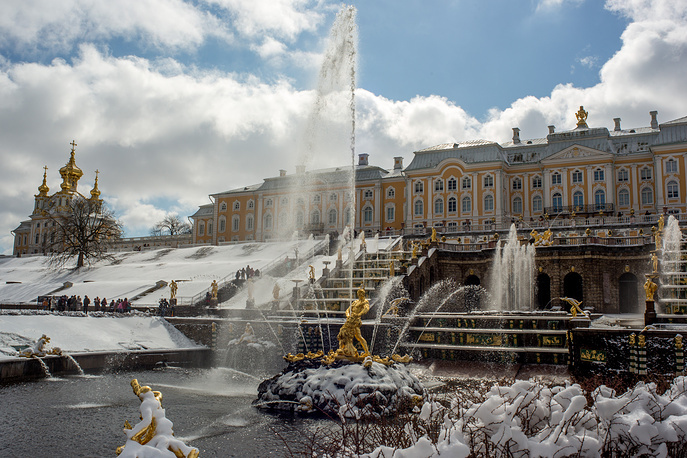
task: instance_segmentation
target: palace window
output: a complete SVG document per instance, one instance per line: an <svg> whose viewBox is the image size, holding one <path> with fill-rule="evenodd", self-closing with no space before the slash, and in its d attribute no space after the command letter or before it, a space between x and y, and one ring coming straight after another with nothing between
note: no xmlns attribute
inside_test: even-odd
<svg viewBox="0 0 687 458"><path fill-rule="evenodd" d="M666 163L666 173L677 173L678 170L677 163L674 159L669 159Z"/></svg>
<svg viewBox="0 0 687 458"><path fill-rule="evenodd" d="M387 198L391 199L395 198L395 189L393 188L388 188L387 191L386 196L387 194Z"/></svg>
<svg viewBox="0 0 687 458"><path fill-rule="evenodd" d="M596 210L603 210L605 207L605 191L600 189L596 191L595 191L594 195Z"/></svg>
<svg viewBox="0 0 687 458"><path fill-rule="evenodd" d="M252 214L248 214L246 220L246 230L248 231L252 231L254 227L254 218Z"/></svg>
<svg viewBox="0 0 687 458"><path fill-rule="evenodd" d="M289 202L288 198L284 197L281 200L281 205L283 206L287 206Z"/></svg>
<svg viewBox="0 0 687 458"><path fill-rule="evenodd" d="M653 191L651 187L647 186L641 190L641 197L642 205L646 206L649 205L653 205Z"/></svg>
<svg viewBox="0 0 687 458"><path fill-rule="evenodd" d="M540 176L534 176L532 180L532 189L541 189L542 187L542 177Z"/></svg>
<svg viewBox="0 0 687 458"><path fill-rule="evenodd" d="M232 219L232 231L235 232L239 231L240 225L240 218L238 215L234 215Z"/></svg>
<svg viewBox="0 0 687 458"><path fill-rule="evenodd" d="M434 189L436 192L440 192L444 190L444 183L442 179L438 179L434 181L435 186Z"/></svg>
<svg viewBox="0 0 687 458"><path fill-rule="evenodd" d="M371 224L373 220L373 211L372 207L368 206L363 210L363 220L365 224Z"/></svg>
<svg viewBox="0 0 687 458"><path fill-rule="evenodd" d="M225 232L226 228L226 219L225 217L221 217L219 220L219 233L221 233Z"/></svg>
<svg viewBox="0 0 687 458"><path fill-rule="evenodd" d="M414 190L415 194L422 194L424 191L424 186L422 181L416 181L414 185Z"/></svg>
<svg viewBox="0 0 687 458"><path fill-rule="evenodd" d="M629 174L627 169L620 169L618 172L618 182L628 182L629 180Z"/></svg>
<svg viewBox="0 0 687 458"><path fill-rule="evenodd" d="M561 185L562 183L562 176L560 173L556 172L551 175L551 184L554 185Z"/></svg>
<svg viewBox="0 0 687 458"><path fill-rule="evenodd" d="M266 214L264 218L264 229L268 231L272 229L272 215L270 214Z"/></svg>
<svg viewBox="0 0 687 458"><path fill-rule="evenodd" d="M450 197L448 200L448 212L451 213L455 213L457 210L457 201L456 197Z"/></svg>
<svg viewBox="0 0 687 458"><path fill-rule="evenodd" d="M628 190L626 189L621 189L618 194L618 205L621 207L628 207L630 204L630 194Z"/></svg>
<svg viewBox="0 0 687 458"><path fill-rule="evenodd" d="M392 205L388 205L390 206L386 207L386 219L389 223L390 222L394 221L395 217L395 207Z"/></svg>
<svg viewBox="0 0 687 458"><path fill-rule="evenodd" d="M332 193L329 198L330 202L334 202L337 201L337 195L336 193Z"/></svg>
<svg viewBox="0 0 687 458"><path fill-rule="evenodd" d="M578 170L576 170L572 172L572 183L575 184L579 184L583 183L583 175L582 171Z"/></svg>
<svg viewBox="0 0 687 458"><path fill-rule="evenodd" d="M316 203L320 203L321 199L320 195L318 194L317 194L313 196L313 202Z"/></svg>
<svg viewBox="0 0 687 458"><path fill-rule="evenodd" d="M487 212L492 212L494 209L494 199L492 195L486 195L484 198L484 211Z"/></svg>
<svg viewBox="0 0 687 458"><path fill-rule="evenodd" d="M424 212L423 203L422 199L417 199L414 203L414 215L417 216L422 216Z"/></svg>
<svg viewBox="0 0 687 458"><path fill-rule="evenodd" d="M227 210L227 206L226 202L222 202L220 206L220 211L225 211Z"/></svg>
<svg viewBox="0 0 687 458"><path fill-rule="evenodd" d="M331 209L329 212L329 216L328 220L330 225L336 225L337 223L337 210L335 209Z"/></svg>
<svg viewBox="0 0 687 458"><path fill-rule="evenodd" d="M311 223L314 225L316 225L320 223L320 215L319 211L316 210L311 213Z"/></svg>
<svg viewBox="0 0 687 458"><path fill-rule="evenodd" d="M456 232L457 230L457 222L453 221L450 221L447 226L449 232Z"/></svg>
<svg viewBox="0 0 687 458"><path fill-rule="evenodd" d="M668 199L675 199L679 198L679 194L678 185L676 181L669 181L667 185L667 195Z"/></svg>
<svg viewBox="0 0 687 458"><path fill-rule="evenodd" d="M537 195L533 197L532 204L532 211L535 213L541 213L543 210L543 200L541 196Z"/></svg>
<svg viewBox="0 0 687 458"><path fill-rule="evenodd" d="M471 188L471 178L469 177L463 177L461 181L461 189L464 190L470 190Z"/></svg>
<svg viewBox="0 0 687 458"><path fill-rule="evenodd" d="M522 198L518 196L513 199L513 213L516 214L522 214L523 208L522 202Z"/></svg>
<svg viewBox="0 0 687 458"><path fill-rule="evenodd" d="M494 185L494 179L492 175L486 175L484 178L484 187L487 188L492 188Z"/></svg>
<svg viewBox="0 0 687 458"><path fill-rule="evenodd" d="M296 220L295 218L296 223L296 227L299 229L302 229L304 225L304 215L302 211L298 211L296 214Z"/></svg>
<svg viewBox="0 0 687 458"><path fill-rule="evenodd" d="M448 180L447 187L449 191L455 191L457 188L457 181L455 178L451 178Z"/></svg>
<svg viewBox="0 0 687 458"><path fill-rule="evenodd" d="M439 198L437 198L434 202L434 213L438 215L443 214L444 208L444 203L443 199Z"/></svg>
<svg viewBox="0 0 687 458"><path fill-rule="evenodd" d="M248 203L247 208L250 209L254 209L254 202L253 200L249 200Z"/></svg>
<svg viewBox="0 0 687 458"><path fill-rule="evenodd" d="M273 200L270 198L269 198L265 200L265 206L268 207L272 207L273 203Z"/></svg>
<svg viewBox="0 0 687 458"><path fill-rule="evenodd" d="M198 228L198 235L200 236L204 236L205 234L205 226L204 222L200 222Z"/></svg>
<svg viewBox="0 0 687 458"><path fill-rule="evenodd" d="M234 202L233 206L233 210L236 211L240 210L240 202L236 201L237 202Z"/></svg>
<svg viewBox="0 0 687 458"><path fill-rule="evenodd" d="M573 195L573 205L575 208L584 206L584 196L582 192L580 191L576 191Z"/></svg>
<svg viewBox="0 0 687 458"><path fill-rule="evenodd" d="M515 190L521 190L522 188L522 180L519 178L514 178L512 182L512 189Z"/></svg>
<svg viewBox="0 0 687 458"><path fill-rule="evenodd" d="M641 180L651 180L652 178L652 172L650 168L646 167L645 167L640 170L640 176Z"/></svg>
<svg viewBox="0 0 687 458"><path fill-rule="evenodd" d="M364 191L364 193L363 197L365 200L369 200L373 198L373 191L368 189Z"/></svg>
<svg viewBox="0 0 687 458"><path fill-rule="evenodd" d="M559 193L554 193L552 197L552 200L553 208L555 212L560 212L562 209L562 195Z"/></svg>
<svg viewBox="0 0 687 458"><path fill-rule="evenodd" d="M462 213L469 213L472 211L471 198L466 196L462 199L461 204Z"/></svg>
<svg viewBox="0 0 687 458"><path fill-rule="evenodd" d="M605 174L603 169L595 169L593 173L595 183L596 182L600 182L604 181Z"/></svg>

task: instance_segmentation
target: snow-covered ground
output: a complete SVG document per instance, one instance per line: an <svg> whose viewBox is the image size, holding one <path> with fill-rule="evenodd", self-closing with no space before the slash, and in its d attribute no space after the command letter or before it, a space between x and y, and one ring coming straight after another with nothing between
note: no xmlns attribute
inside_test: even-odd
<svg viewBox="0 0 687 458"><path fill-rule="evenodd" d="M68 315L43 313L33 314L2 313L0 317L0 360L15 358L18 348L32 344L44 334L50 338L49 348L59 347L65 354L74 353L104 351L151 350L193 348L199 347L162 318L139 315L109 316L102 314L95 314L103 316L83 315L76 312Z"/></svg>
<svg viewBox="0 0 687 458"><path fill-rule="evenodd" d="M108 299L131 298L155 286L158 281L170 282L173 278L178 284L177 296L180 303L208 289L212 281L235 275L236 271L248 265L260 270L289 256L293 260L296 247L301 256L310 251L319 241L313 240L245 243L232 245L153 250L149 251L116 253L113 260L101 261L75 271L72 266L57 270L49 268L48 259L42 256L0 259L0 302L11 303L35 303L38 296L48 295L70 281L74 285L56 294L88 296L92 299L97 296ZM156 305L162 297L169 297L169 287L162 287L134 301L134 305Z"/></svg>

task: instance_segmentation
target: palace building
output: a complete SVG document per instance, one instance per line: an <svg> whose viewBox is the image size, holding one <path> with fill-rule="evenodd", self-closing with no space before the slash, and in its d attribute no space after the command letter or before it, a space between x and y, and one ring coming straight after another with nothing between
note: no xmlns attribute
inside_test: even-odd
<svg viewBox="0 0 687 458"><path fill-rule="evenodd" d="M90 197L86 197L78 191L78 181L83 175L83 171L76 165L75 156L76 143L72 140L72 145L70 158L66 165L59 170L62 180L59 191L51 194L47 182L47 165L44 169L43 182L38 188L39 193L35 197L34 208L29 220L24 221L13 231L14 237L14 244L13 255L18 256L25 254L33 254L46 253L54 242L56 237L54 215L70 211L70 204L75 197L87 199L100 205L102 201L98 187L98 171L96 171L94 186L90 193Z"/></svg>
<svg viewBox="0 0 687 458"><path fill-rule="evenodd" d="M371 233L426 234L433 226L439 233L499 229L519 221L525 222L602 215L618 217L662 213L682 213L686 210L687 176L687 117L659 124L656 111L650 112L649 126L623 130L618 117L614 119L614 129L587 126L587 112L580 106L575 130L557 132L552 125L546 138L520 139L520 129L513 128L512 140L506 143L478 140L438 145L414 152L410 165L403 167L403 157L395 157L392 169L369 165L367 154L360 154L355 171L355 230ZM288 236L293 232L320 234L344 231L351 221L350 167L307 171L301 165L294 175L281 170L279 176L267 178L261 183L209 195L213 203L201 206L193 216L193 243L216 244L229 241L262 240Z"/></svg>

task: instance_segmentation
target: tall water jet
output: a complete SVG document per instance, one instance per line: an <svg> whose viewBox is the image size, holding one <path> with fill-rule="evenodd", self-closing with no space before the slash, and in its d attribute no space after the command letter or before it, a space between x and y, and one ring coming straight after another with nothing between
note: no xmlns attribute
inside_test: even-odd
<svg viewBox="0 0 687 458"><path fill-rule="evenodd" d="M666 313L684 313L687 308L687 266L687 260L683 260L684 246L683 235L679 227L679 223L677 219L671 215L664 229L661 250L660 275L659 279L660 289L659 288L660 299L666 306Z"/></svg>
<svg viewBox="0 0 687 458"><path fill-rule="evenodd" d="M525 311L532 310L533 302L534 268L535 247L529 244L521 244L517 237L516 225L512 224L506 242L503 246L499 243L496 248L493 261L491 278L489 291L495 308L502 311L512 311L516 310Z"/></svg>

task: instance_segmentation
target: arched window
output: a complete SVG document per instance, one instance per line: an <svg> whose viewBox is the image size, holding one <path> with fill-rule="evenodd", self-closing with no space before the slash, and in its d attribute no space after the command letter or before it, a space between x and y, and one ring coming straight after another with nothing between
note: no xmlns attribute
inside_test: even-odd
<svg viewBox="0 0 687 458"><path fill-rule="evenodd" d="M395 189L393 188L388 188L386 194L389 199L395 198Z"/></svg>
<svg viewBox="0 0 687 458"><path fill-rule="evenodd" d="M450 197L448 200L448 212L451 213L455 213L457 210L457 199L454 197Z"/></svg>
<svg viewBox="0 0 687 458"><path fill-rule="evenodd" d="M373 217L373 211L372 207L368 206L364 208L363 213L363 220L365 224L369 224L372 223Z"/></svg>
<svg viewBox="0 0 687 458"><path fill-rule="evenodd" d="M212 235L213 231L213 225L212 221L209 221L207 224L207 233L208 235Z"/></svg>
<svg viewBox="0 0 687 458"><path fill-rule="evenodd" d="M329 199L332 203L333 202L337 201L337 195L336 193L332 193L331 195L330 193Z"/></svg>
<svg viewBox="0 0 687 458"><path fill-rule="evenodd" d="M321 196L318 194L317 194L313 196L313 202L316 203L320 203L321 199Z"/></svg>
<svg viewBox="0 0 687 458"><path fill-rule="evenodd" d="M200 222L198 226L198 235L200 236L204 236L205 234L205 226L204 222Z"/></svg>
<svg viewBox="0 0 687 458"><path fill-rule="evenodd" d="M240 227L240 218L238 215L234 215L232 218L232 231L235 232L239 231Z"/></svg>
<svg viewBox="0 0 687 458"><path fill-rule="evenodd" d="M642 205L653 205L653 191L651 187L647 186L641 190L641 197Z"/></svg>
<svg viewBox="0 0 687 458"><path fill-rule="evenodd" d="M368 189L364 191L364 199L369 200L373 198L373 191L369 189Z"/></svg>
<svg viewBox="0 0 687 458"><path fill-rule="evenodd" d="M226 228L226 219L223 215L219 220L219 233L221 233L225 232Z"/></svg>
<svg viewBox="0 0 687 458"><path fill-rule="evenodd" d="M462 213L469 213L472 211L471 198L466 196L462 199L461 203L462 207Z"/></svg>
<svg viewBox="0 0 687 458"><path fill-rule="evenodd" d="M222 202L220 206L220 211L225 211L227 210L227 206L226 202Z"/></svg>
<svg viewBox="0 0 687 458"><path fill-rule="evenodd" d="M319 211L316 210L311 213L311 222L313 225L321 223L320 222L320 215Z"/></svg>
<svg viewBox="0 0 687 458"><path fill-rule="evenodd" d="M560 212L562 209L562 195L559 193L554 193L552 197L552 202L553 208L555 212Z"/></svg>
<svg viewBox="0 0 687 458"><path fill-rule="evenodd" d="M627 169L621 169L619 170L618 171L618 176L617 181L620 182L625 182L629 181L629 174Z"/></svg>
<svg viewBox="0 0 687 458"><path fill-rule="evenodd" d="M414 215L417 216L422 216L424 213L424 209L423 202L421 199L417 199L414 203Z"/></svg>
<svg viewBox="0 0 687 458"><path fill-rule="evenodd" d="M494 180L492 175L486 175L484 178L484 187L486 188L490 188L494 186Z"/></svg>
<svg viewBox="0 0 687 458"><path fill-rule="evenodd" d="M572 172L572 183L575 184L579 184L583 183L583 172L579 170L576 170Z"/></svg>
<svg viewBox="0 0 687 458"><path fill-rule="evenodd" d="M434 213L438 215L439 215L443 214L444 208L444 202L442 198L437 198L434 202Z"/></svg>
<svg viewBox="0 0 687 458"><path fill-rule="evenodd" d="M543 210L543 200L541 196L537 195L533 197L532 204L532 211L535 213L541 213Z"/></svg>
<svg viewBox="0 0 687 458"><path fill-rule="evenodd" d="M335 209L331 209L329 212L329 224L332 225L336 225L337 223L337 210Z"/></svg>
<svg viewBox="0 0 687 458"><path fill-rule="evenodd" d="M447 183L448 185L447 187L449 191L455 191L457 188L457 180L454 178L450 178Z"/></svg>
<svg viewBox="0 0 687 458"><path fill-rule="evenodd" d="M580 208L584 206L584 196L582 192L580 191L576 191L573 195L573 206L576 208L580 207Z"/></svg>
<svg viewBox="0 0 687 458"><path fill-rule="evenodd" d="M678 170L677 163L674 159L670 158L666 163L666 173L677 173Z"/></svg>
<svg viewBox="0 0 687 458"><path fill-rule="evenodd" d="M678 185L676 181L670 181L668 182L667 187L667 195L668 199L675 199L679 198L679 194Z"/></svg>
<svg viewBox="0 0 687 458"><path fill-rule="evenodd" d="M513 200L513 206L512 210L514 214L522 214L523 211L522 198L518 196L516 196Z"/></svg>
<svg viewBox="0 0 687 458"><path fill-rule="evenodd" d="M512 189L515 190L521 190L522 188L522 180L519 178L517 177L513 179L512 184Z"/></svg>
<svg viewBox="0 0 687 458"><path fill-rule="evenodd" d="M386 206L386 221L389 222L393 222L395 219L395 206L393 204Z"/></svg>
<svg viewBox="0 0 687 458"><path fill-rule="evenodd" d="M535 189L541 189L542 187L542 177L538 175L536 176L534 176L532 180L532 188Z"/></svg>
<svg viewBox="0 0 687 458"><path fill-rule="evenodd" d="M253 209L254 207L254 202L253 200L249 200L248 203L247 208L249 209Z"/></svg>
<svg viewBox="0 0 687 458"><path fill-rule="evenodd" d="M240 210L240 202L236 201L237 202L234 202L233 206L233 210L236 211Z"/></svg>
<svg viewBox="0 0 687 458"><path fill-rule="evenodd" d="M471 189L471 178L469 177L463 177L461 181L461 189L463 190L467 190Z"/></svg>
<svg viewBox="0 0 687 458"><path fill-rule="evenodd" d="M273 200L270 198L269 198L265 200L265 207L272 207L273 203Z"/></svg>
<svg viewBox="0 0 687 458"><path fill-rule="evenodd" d="M492 195L486 195L484 198L484 211L487 212L492 212L494 209L494 199Z"/></svg>
<svg viewBox="0 0 687 458"><path fill-rule="evenodd" d="M254 218L252 214L248 214L246 218L246 230L248 231L252 231L254 227Z"/></svg>
<svg viewBox="0 0 687 458"><path fill-rule="evenodd" d="M415 194L422 194L424 191L424 186L422 181L416 181L414 185L414 190Z"/></svg>
<svg viewBox="0 0 687 458"><path fill-rule="evenodd" d="M596 210L603 210L605 207L605 192L606 191L599 189L595 191L594 195Z"/></svg>
<svg viewBox="0 0 687 458"><path fill-rule="evenodd" d="M618 196L618 205L621 207L628 207L630 204L630 194L628 189L624 188L619 191Z"/></svg>
<svg viewBox="0 0 687 458"><path fill-rule="evenodd" d="M436 192L440 192L444 190L444 183L442 179L438 179L434 181L435 186L434 189Z"/></svg>
<svg viewBox="0 0 687 458"><path fill-rule="evenodd" d="M551 175L551 184L554 185L561 185L562 181L562 176L560 173L556 172Z"/></svg>

